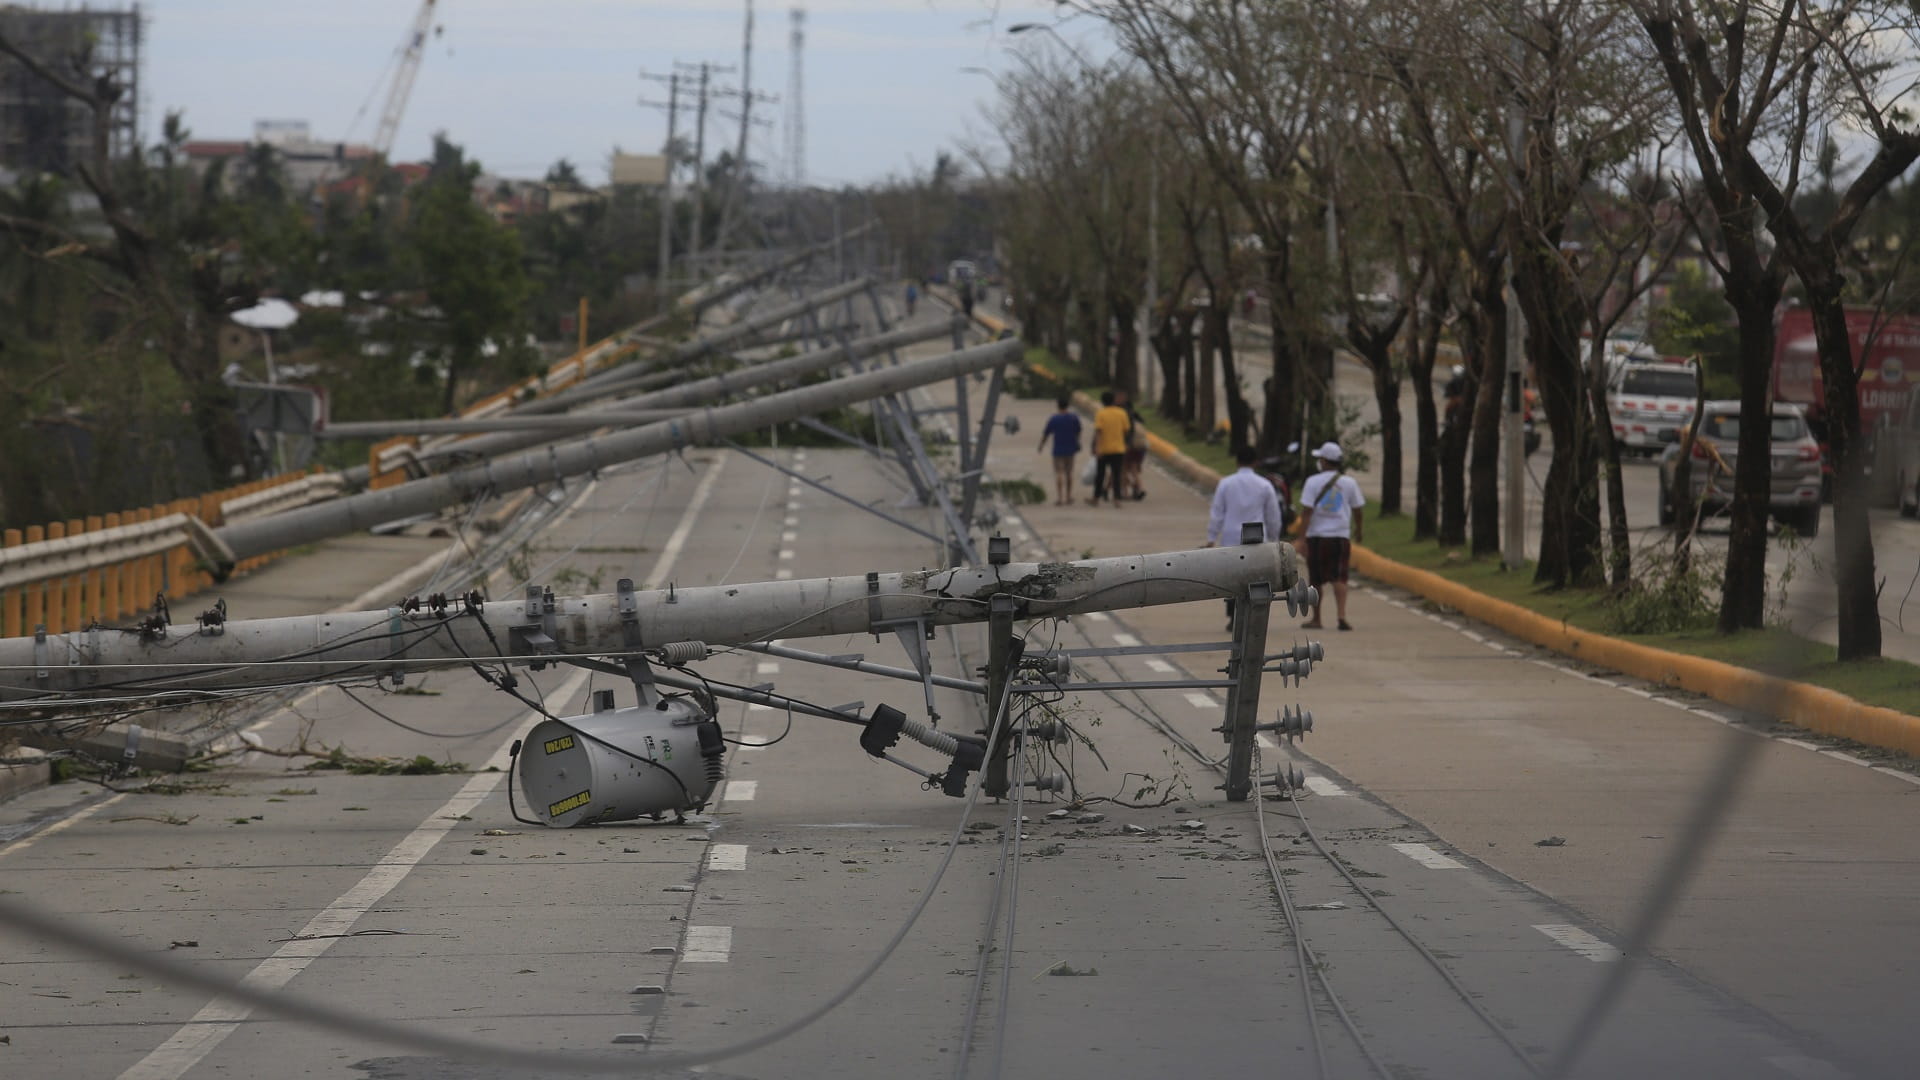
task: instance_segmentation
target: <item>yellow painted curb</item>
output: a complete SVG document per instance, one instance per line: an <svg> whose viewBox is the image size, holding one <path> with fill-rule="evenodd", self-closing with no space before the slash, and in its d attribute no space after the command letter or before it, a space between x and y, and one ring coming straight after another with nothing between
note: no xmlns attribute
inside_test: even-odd
<svg viewBox="0 0 1920 1080"><path fill-rule="evenodd" d="M1826 734L1920 756L1920 717L1866 704L1829 689L1778 678L1735 665L1663 650L1584 630L1505 601L1495 599L1433 573L1401 564L1356 545L1353 549L1352 567L1366 576L1407 589L1520 638L1566 655L1658 684L1702 694L1728 704Z"/></svg>

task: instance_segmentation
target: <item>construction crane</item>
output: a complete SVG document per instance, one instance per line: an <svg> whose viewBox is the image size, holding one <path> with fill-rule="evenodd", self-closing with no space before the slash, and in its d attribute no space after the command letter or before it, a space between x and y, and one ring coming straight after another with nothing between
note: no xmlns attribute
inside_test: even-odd
<svg viewBox="0 0 1920 1080"><path fill-rule="evenodd" d="M394 74L373 146L375 154L384 159L390 151L410 96L422 59L437 0L423 0L405 43Z"/></svg>

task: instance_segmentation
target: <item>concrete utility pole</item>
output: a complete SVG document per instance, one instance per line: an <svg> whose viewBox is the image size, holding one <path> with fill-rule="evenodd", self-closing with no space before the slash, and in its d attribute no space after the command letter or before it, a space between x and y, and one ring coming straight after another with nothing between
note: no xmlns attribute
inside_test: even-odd
<svg viewBox="0 0 1920 1080"><path fill-rule="evenodd" d="M1509 272L1506 290L1507 322L1506 347L1506 407L1502 427L1505 470L1505 508L1502 549L1503 564L1510 570L1524 566L1527 495L1523 421L1525 368L1525 320L1513 280L1514 274ZM1513 198L1522 198L1526 189L1523 163L1526 117L1518 97L1509 106L1507 140L1513 179ZM1524 62L1523 47L1515 41L1514 54L1516 69ZM1518 260L1510 249L1509 266L1517 272Z"/></svg>
<svg viewBox="0 0 1920 1080"><path fill-rule="evenodd" d="M422 461L456 456L463 459L491 457L556 440L569 432L658 421L748 390L802 377L859 359L945 336L950 329L937 323L894 331L747 367L621 400L605 407L555 415L515 413L474 420L430 419L331 423L319 435L330 438L387 437L396 434L499 433L450 443L417 454ZM640 387L626 384L607 390L606 394L631 394Z"/></svg>
<svg viewBox="0 0 1920 1080"><path fill-rule="evenodd" d="M665 170L660 199L660 231L656 264L656 290L663 294L671 266L671 249L673 206L673 176L675 161L678 113L684 107L679 100L680 87L684 76L676 71L663 75L643 72L641 78L666 83L669 89L668 100L663 103L641 99L639 103L646 107L664 108L667 116L667 132L663 152Z"/></svg>
<svg viewBox="0 0 1920 1080"><path fill-rule="evenodd" d="M216 627L173 626L146 634L82 632L0 640L0 702L45 701L54 708L65 694L97 698L148 698L159 692L229 689L321 679L353 669L385 675L452 667L503 654L515 663L549 664L548 656L626 654L679 642L701 641L713 646L979 622L1049 617L1215 599L1261 584L1280 594L1299 577L1290 545L1267 543L1049 564L1029 563L659 590L663 582L641 583L650 590L563 597L531 585L524 599L465 606L458 598L446 607L228 621Z"/></svg>
<svg viewBox="0 0 1920 1080"><path fill-rule="evenodd" d="M696 274L698 267L697 260L702 248L702 212L704 200L705 174L704 148L711 75L717 73L726 73L732 70L705 62L695 65L682 66L681 70L697 74L697 91L696 124L692 194L693 209L689 243L687 251Z"/></svg>
<svg viewBox="0 0 1920 1080"><path fill-rule="evenodd" d="M544 450L490 460L440 475L227 526L212 533L212 559L224 572L240 559L356 532L382 524L435 511L480 497L592 473L612 464L670 452L887 395L1005 365L1021 358L1021 342L1010 340L829 381L630 430L553 445Z"/></svg>

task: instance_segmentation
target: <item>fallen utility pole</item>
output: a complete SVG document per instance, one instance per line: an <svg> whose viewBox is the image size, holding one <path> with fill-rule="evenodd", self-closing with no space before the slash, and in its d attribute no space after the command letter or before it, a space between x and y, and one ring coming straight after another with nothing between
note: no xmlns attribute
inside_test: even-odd
<svg viewBox="0 0 1920 1080"><path fill-rule="evenodd" d="M687 414L687 408L665 409L626 409L589 413L525 416L500 416L483 419L402 419L332 423L314 435L319 438L342 439L383 439L401 435L418 436L481 434L505 432L539 432L538 442L544 442L562 434L672 419Z"/></svg>
<svg viewBox="0 0 1920 1080"><path fill-rule="evenodd" d="M676 367L750 338L815 309L836 303L871 287L868 279L858 279L808 296L789 304L744 319L734 324L675 346L664 355L633 361L606 369L561 392L521 406L513 411L518 415L564 411L582 402L605 396L607 387L618 386L662 368Z"/></svg>
<svg viewBox="0 0 1920 1080"><path fill-rule="evenodd" d="M680 410L707 405L743 391L827 370L841 364L944 336L950 331L946 325L934 324L853 340L840 345L754 365L625 399L600 411L560 414L579 431L620 424L620 416L648 410ZM447 443L420 451L417 456L423 463L444 458L474 459L496 456L553 441L552 427L541 428L530 422L526 426L539 434L506 434L512 423L468 430L502 432L494 435ZM630 393L638 386L631 383L605 389L604 394L582 399L577 404L603 396ZM534 421L542 415L517 411L495 420ZM321 434L329 437L343 425L335 424Z"/></svg>
<svg viewBox="0 0 1920 1080"><path fill-rule="evenodd" d="M530 586L524 599L486 603L457 600L369 611L125 630L100 628L72 633L0 639L0 702L31 702L43 716L69 695L97 701L248 688L346 677L375 678L505 659L510 663L540 666L566 658L642 652L688 641L720 647L791 638L891 632L965 623L1046 618L1237 596L1256 584L1285 591L1299 578L1291 546L1267 543L1056 563L1024 563L645 591L624 587L612 594L556 597L550 588Z"/></svg>
<svg viewBox="0 0 1920 1080"><path fill-rule="evenodd" d="M213 530L213 551L203 552L221 573L242 559L360 531L490 495L595 472L610 465L703 444L905 390L1002 366L1019 359L1023 348L1018 341L1004 341L778 393L623 432L551 445L546 450L491 459L447 473Z"/></svg>

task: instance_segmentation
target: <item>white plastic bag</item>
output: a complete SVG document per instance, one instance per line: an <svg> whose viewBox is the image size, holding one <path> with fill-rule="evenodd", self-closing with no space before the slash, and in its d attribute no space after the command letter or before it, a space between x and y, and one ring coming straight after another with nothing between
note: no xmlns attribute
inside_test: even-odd
<svg viewBox="0 0 1920 1080"><path fill-rule="evenodd" d="M1080 476L1081 484L1090 488L1096 481L1098 463L1097 456L1089 454Z"/></svg>

